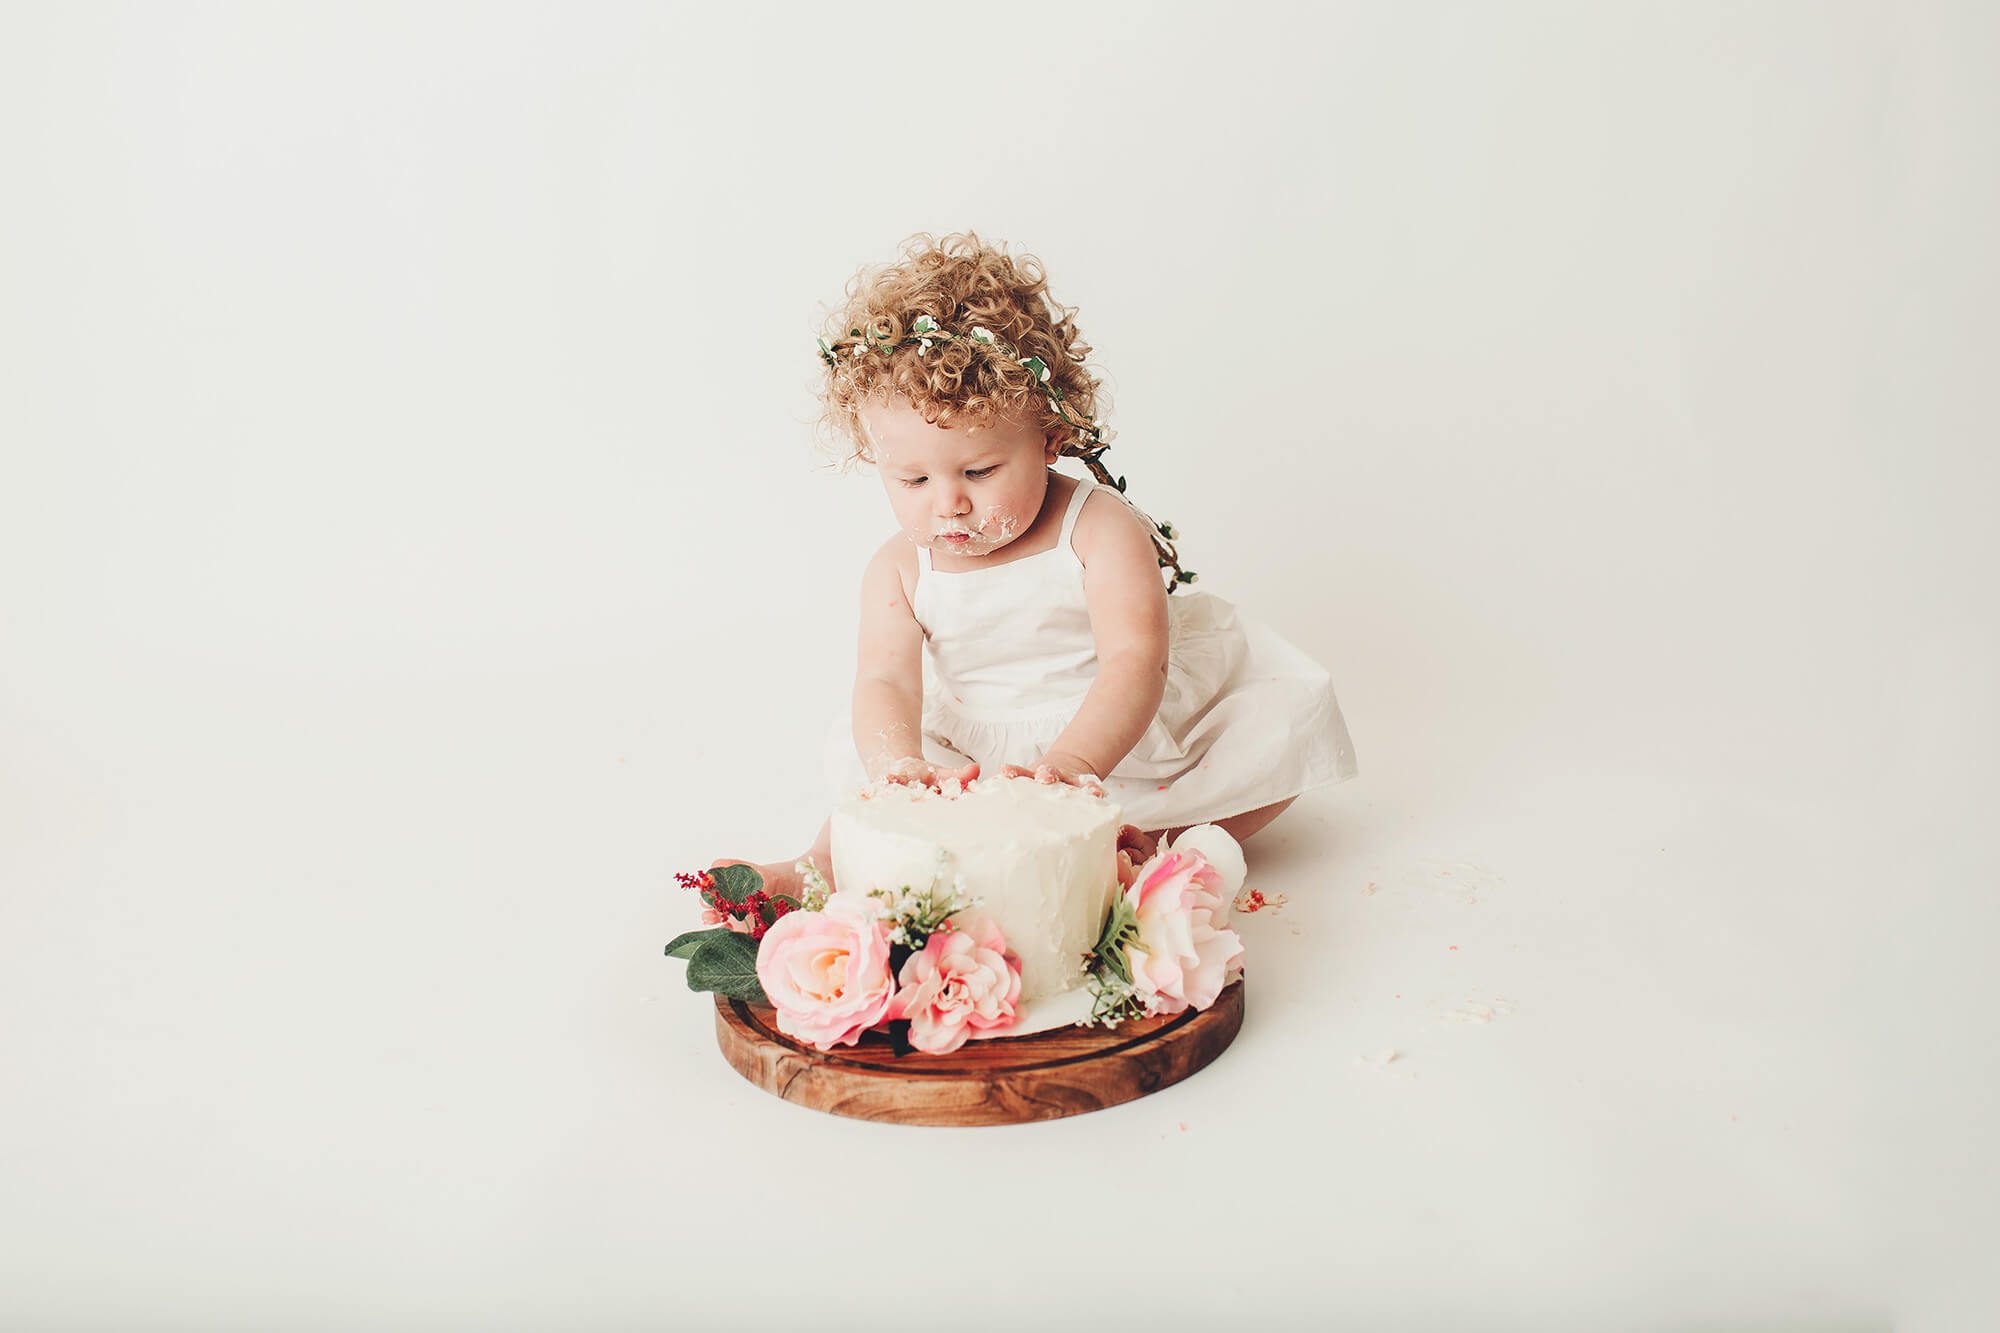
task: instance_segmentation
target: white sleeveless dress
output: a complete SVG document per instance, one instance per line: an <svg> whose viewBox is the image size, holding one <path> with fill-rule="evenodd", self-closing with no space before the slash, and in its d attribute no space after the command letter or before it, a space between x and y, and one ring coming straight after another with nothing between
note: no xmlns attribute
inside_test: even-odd
<svg viewBox="0 0 2000 1333"><path fill-rule="evenodd" d="M1206 591L1185 590L1171 594L1168 672L1164 697L1149 729L1104 783L1129 823L1153 830L1218 820L1350 778L1357 772L1353 749L1328 672L1291 643ZM921 733L926 760L958 767L975 760L987 774L1008 763L1032 766L1069 725L1097 673L1097 656L1085 601L1083 567L1070 542L1083 503L1097 489L1129 504L1122 495L1085 477L1067 507L1056 547L990 568L957 572L933 570L928 549L919 547L913 610L925 633ZM842 801L867 782L845 712L826 736L825 773L831 800Z"/></svg>

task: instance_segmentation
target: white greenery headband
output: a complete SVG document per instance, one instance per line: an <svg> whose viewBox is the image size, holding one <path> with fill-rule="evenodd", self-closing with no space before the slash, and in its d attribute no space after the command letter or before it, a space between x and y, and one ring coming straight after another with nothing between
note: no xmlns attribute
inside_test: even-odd
<svg viewBox="0 0 2000 1333"><path fill-rule="evenodd" d="M1021 356L986 327L975 325L963 335L945 329L927 314L916 315L908 333L895 339L871 327L865 335L860 328L850 328L848 336L856 341L848 345L849 356L858 359L871 350L885 356L904 346L916 346L920 357L925 356L936 342L966 341L1024 367L1043 391L1056 415L1077 433L1077 442L1064 447L1064 453L1080 458L1100 483L1112 488L1151 526L1160 566L1171 573L1166 590L1170 593L1197 580L1196 572L1181 568L1173 543L1177 533L1172 524L1149 518L1126 495L1126 477L1112 476L1099 459L1110 447L1111 432L1094 416L1085 418L1066 402L1061 387L1053 382L1051 369L1039 356ZM819 355L829 369L838 369L841 357L824 335L817 337Z"/></svg>

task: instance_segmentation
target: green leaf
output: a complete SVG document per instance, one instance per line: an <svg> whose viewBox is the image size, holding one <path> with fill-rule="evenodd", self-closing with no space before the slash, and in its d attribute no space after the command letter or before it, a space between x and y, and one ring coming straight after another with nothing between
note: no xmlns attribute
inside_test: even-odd
<svg viewBox="0 0 2000 1333"><path fill-rule="evenodd" d="M1129 984L1131 977L1126 952L1126 945L1139 937L1135 910L1125 897L1120 896L1114 903L1102 929L1094 953L1098 964L1110 974Z"/></svg>
<svg viewBox="0 0 2000 1333"><path fill-rule="evenodd" d="M743 902L749 893L763 887L763 877L754 867L746 865L729 865L713 868L708 872L716 882L716 892L725 899L732 902Z"/></svg>
<svg viewBox="0 0 2000 1333"><path fill-rule="evenodd" d="M678 936L666 946L666 957L686 959L691 957L708 937L720 933L725 933L721 927L696 930L684 933Z"/></svg>
<svg viewBox="0 0 2000 1333"><path fill-rule="evenodd" d="M756 977L757 943L747 935L725 929L713 933L714 937L705 941L689 961L687 980L690 990L714 992L731 998L757 1003L769 1003Z"/></svg>
<svg viewBox="0 0 2000 1333"><path fill-rule="evenodd" d="M788 911L794 911L799 910L801 905L799 901L787 895L776 894L769 896L762 914L766 924L774 924L779 919L777 905L781 902L789 904Z"/></svg>

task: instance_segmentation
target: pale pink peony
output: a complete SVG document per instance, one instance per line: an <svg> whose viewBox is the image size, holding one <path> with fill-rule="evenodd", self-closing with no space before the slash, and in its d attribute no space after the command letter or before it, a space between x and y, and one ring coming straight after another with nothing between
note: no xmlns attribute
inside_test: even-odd
<svg viewBox="0 0 2000 1333"><path fill-rule="evenodd" d="M1211 923L1219 929L1229 924L1234 908L1235 900L1244 885L1247 869L1241 843L1217 825L1205 824L1188 828L1166 846L1165 850L1194 851L1209 863L1209 872L1197 876L1197 887L1211 907ZM1224 985L1242 975L1243 960L1240 952L1226 966Z"/></svg>
<svg viewBox="0 0 2000 1333"><path fill-rule="evenodd" d="M1135 992L1151 1014L1174 1014L1188 1008L1205 1009L1213 1004L1228 981L1239 972L1243 943L1226 925L1227 906L1233 893L1223 874L1182 836L1182 845L1162 851L1144 865L1124 897L1136 916L1138 938L1127 945L1126 956Z"/></svg>
<svg viewBox="0 0 2000 1333"><path fill-rule="evenodd" d="M1018 959L1008 951L998 925L981 915L967 912L952 918L953 929L931 933L923 949L912 954L901 967L900 986L891 1005L891 1018L908 1018L912 1047L939 1055L957 1049L977 1030L984 1033L1005 1029L1014 1023L1021 985Z"/></svg>
<svg viewBox="0 0 2000 1333"><path fill-rule="evenodd" d="M1216 927L1227 926L1236 894L1241 890L1246 876L1246 865L1240 843L1224 830L1212 823L1188 828L1159 850L1197 853L1206 864L1196 875L1197 890L1211 908Z"/></svg>
<svg viewBox="0 0 2000 1333"><path fill-rule="evenodd" d="M824 1051L838 1044L855 1045L861 1033L885 1019L895 991L889 967L889 942L874 903L863 894L834 893L820 911L790 911L769 928L759 946L756 967L759 983L774 1006L779 1030Z"/></svg>

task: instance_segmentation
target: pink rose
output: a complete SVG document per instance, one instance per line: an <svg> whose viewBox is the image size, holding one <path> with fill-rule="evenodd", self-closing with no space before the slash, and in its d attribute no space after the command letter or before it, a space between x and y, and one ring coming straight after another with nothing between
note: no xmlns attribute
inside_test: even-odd
<svg viewBox="0 0 2000 1333"><path fill-rule="evenodd" d="M910 1044L920 1050L940 1055L959 1048L976 1029L986 1033L1013 1025L1021 986L1018 959L1008 952L1001 932L993 921L975 913L962 913L952 918L953 929L931 933L923 949L912 954L901 967L900 987L891 1006L891 1017L910 1020Z"/></svg>
<svg viewBox="0 0 2000 1333"><path fill-rule="evenodd" d="M1152 1014L1175 1014L1191 1006L1199 1010L1211 1006L1234 973L1231 968L1244 951L1240 938L1224 924L1229 897L1222 874L1197 850L1164 850L1143 866L1125 896L1136 917L1137 937L1125 947L1134 992Z"/></svg>
<svg viewBox="0 0 2000 1333"><path fill-rule="evenodd" d="M823 1051L839 1044L855 1045L861 1033L885 1019L894 994L886 932L869 898L853 893L834 893L821 911L792 911L767 929L758 951L756 965L759 983L775 1008L778 1029Z"/></svg>

